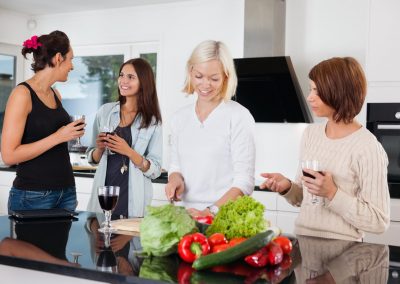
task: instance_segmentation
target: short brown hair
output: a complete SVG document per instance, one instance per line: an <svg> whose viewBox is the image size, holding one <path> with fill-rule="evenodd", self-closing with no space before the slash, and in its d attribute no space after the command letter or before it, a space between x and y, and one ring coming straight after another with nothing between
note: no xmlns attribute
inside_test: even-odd
<svg viewBox="0 0 400 284"><path fill-rule="evenodd" d="M309 74L309 78L315 83L318 93L318 95L325 104L333 108L335 111L333 118L336 122L344 121L342 122L347 123L352 122L354 118L361 110L366 96L367 88L367 83L365 75L361 66L353 57L335 57L321 62L312 68Z"/></svg>

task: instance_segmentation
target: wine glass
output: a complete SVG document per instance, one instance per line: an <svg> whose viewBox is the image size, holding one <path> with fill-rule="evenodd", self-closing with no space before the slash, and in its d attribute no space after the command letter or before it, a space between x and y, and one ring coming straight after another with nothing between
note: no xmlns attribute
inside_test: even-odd
<svg viewBox="0 0 400 284"><path fill-rule="evenodd" d="M104 240L104 245L102 249L101 249L96 262L96 269L103 272L107 272L116 273L118 272L117 265L117 260L115 255L110 245L111 232L107 232L103 234Z"/></svg>
<svg viewBox="0 0 400 284"><path fill-rule="evenodd" d="M321 163L317 160L303 160L301 163L303 176L309 177L315 179L315 176L312 175L304 171L304 169L310 169L314 171L319 171L317 172L322 173L322 168ZM311 203L313 204L317 204L321 203L321 199L320 197L313 194L312 193L311 199Z"/></svg>
<svg viewBox="0 0 400 284"><path fill-rule="evenodd" d="M111 135L115 135L115 131L116 127L109 125L111 126L105 125L103 126L101 131L105 134L107 135L105 136ZM111 151L107 146L106 152L107 150L107 155L112 155L116 153L112 151ZM105 141L104 139L103 142Z"/></svg>
<svg viewBox="0 0 400 284"><path fill-rule="evenodd" d="M111 227L111 215L112 211L115 207L118 201L119 194L120 188L119 186L102 186L98 187L98 196L99 202L101 207L105 213L105 223L103 227L98 229L100 232L105 233L115 232L116 230L115 228Z"/></svg>
<svg viewBox="0 0 400 284"><path fill-rule="evenodd" d="M80 137L79 136L71 146L74 150L75 149L79 150L82 146L80 139ZM80 119L84 119L85 121L85 115L70 115L70 121L72 122ZM76 125L78 126L83 124L85 123L80 123Z"/></svg>

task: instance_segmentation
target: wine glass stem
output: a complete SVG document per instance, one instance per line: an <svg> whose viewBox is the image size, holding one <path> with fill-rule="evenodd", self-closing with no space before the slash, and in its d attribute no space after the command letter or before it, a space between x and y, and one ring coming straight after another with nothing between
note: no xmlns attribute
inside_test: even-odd
<svg viewBox="0 0 400 284"><path fill-rule="evenodd" d="M105 229L109 231L111 227L110 223L111 219L111 211L109 210L105 210L106 227L107 228Z"/></svg>

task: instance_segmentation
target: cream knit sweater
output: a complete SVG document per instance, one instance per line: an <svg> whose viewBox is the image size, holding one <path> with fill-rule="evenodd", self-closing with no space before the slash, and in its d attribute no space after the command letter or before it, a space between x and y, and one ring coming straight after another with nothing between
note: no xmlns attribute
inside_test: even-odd
<svg viewBox="0 0 400 284"><path fill-rule="evenodd" d="M340 240L324 239L312 237L298 236L299 247L301 254L301 265L295 266L296 283L306 283L307 279L317 277L329 272L336 283L346 284L347 283L371 283L376 284L388 282L389 250L388 245L381 245ZM315 282L319 284L324 282Z"/></svg>
<svg viewBox="0 0 400 284"><path fill-rule="evenodd" d="M302 174L300 165L296 179L288 193L284 195L288 202L296 206L302 206L295 224L296 225L295 234L347 240L362 240L363 232L382 233L387 229L390 221L390 199L387 180L387 172L388 158L382 146L370 132L363 127L351 134L341 139L329 139L325 133L326 123L310 125L304 132L302 139L300 153L300 160L315 159L321 162L325 171L331 172L338 191L331 201L325 198L318 204L311 204L311 195L307 190L302 188L301 181Z"/></svg>

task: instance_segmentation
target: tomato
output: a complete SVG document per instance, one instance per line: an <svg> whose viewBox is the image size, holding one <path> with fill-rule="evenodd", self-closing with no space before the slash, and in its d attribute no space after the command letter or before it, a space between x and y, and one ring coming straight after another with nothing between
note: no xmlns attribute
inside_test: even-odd
<svg viewBox="0 0 400 284"><path fill-rule="evenodd" d="M277 244L281 247L281 248L284 254L289 254L292 250L292 244L290 240L286 237L282 236L279 236L272 241Z"/></svg>
<svg viewBox="0 0 400 284"><path fill-rule="evenodd" d="M286 254L285 254L282 261L279 265L279 266L282 270L286 270L290 268L292 264L292 260L290 255Z"/></svg>
<svg viewBox="0 0 400 284"><path fill-rule="evenodd" d="M213 247L217 245L226 244L228 243L227 239L225 238L224 234L220 233L213 233L208 239L208 241L211 247Z"/></svg>
<svg viewBox="0 0 400 284"><path fill-rule="evenodd" d="M237 238L232 238L229 242L229 246L231 246L231 247L236 245L239 244L247 239L248 238L242 237L235 237Z"/></svg>
<svg viewBox="0 0 400 284"><path fill-rule="evenodd" d="M219 244L221 245L217 245L213 247L212 248L211 253L217 253L225 250L229 248L230 247L229 244Z"/></svg>
<svg viewBox="0 0 400 284"><path fill-rule="evenodd" d="M194 218L197 222L211 225L213 221L213 217L212 215L208 215L206 216L195 216Z"/></svg>

